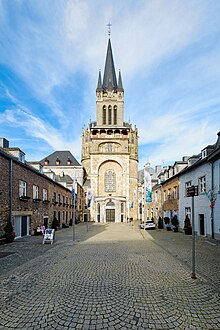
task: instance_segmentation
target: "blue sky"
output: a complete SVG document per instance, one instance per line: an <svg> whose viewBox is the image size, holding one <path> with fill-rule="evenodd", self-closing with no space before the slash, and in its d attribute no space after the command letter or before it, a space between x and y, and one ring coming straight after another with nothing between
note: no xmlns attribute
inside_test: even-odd
<svg viewBox="0 0 220 330"><path fill-rule="evenodd" d="M18 147L25 152L27 160L39 160L56 150L70 150L80 162L81 158L81 136L82 128L87 126L90 119L94 122L96 113L96 103L95 94L99 68L103 72L108 40L107 25L111 21L111 38L116 71L121 70L125 94L125 121L129 121L137 126L139 131L139 164L140 170L148 160L152 165L161 164L172 164L186 155L198 154L206 145L215 143L220 126L220 1L212 0L168 0L114 0L110 1L98 0L0 0L0 137L8 138L11 147Z"/></svg>

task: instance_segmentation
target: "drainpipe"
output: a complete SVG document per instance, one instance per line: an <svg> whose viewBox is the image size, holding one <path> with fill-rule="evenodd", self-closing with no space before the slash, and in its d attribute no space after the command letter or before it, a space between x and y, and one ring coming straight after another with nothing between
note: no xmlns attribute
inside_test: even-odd
<svg viewBox="0 0 220 330"><path fill-rule="evenodd" d="M11 158L10 163L10 196L9 198L10 202L9 217L10 222L12 223L12 171L13 161Z"/></svg>
<svg viewBox="0 0 220 330"><path fill-rule="evenodd" d="M212 207L211 210L211 227L212 239L216 238L214 236L214 207ZM214 190L214 179L213 181L214 173L214 169L213 162L211 162L211 188L213 192Z"/></svg>

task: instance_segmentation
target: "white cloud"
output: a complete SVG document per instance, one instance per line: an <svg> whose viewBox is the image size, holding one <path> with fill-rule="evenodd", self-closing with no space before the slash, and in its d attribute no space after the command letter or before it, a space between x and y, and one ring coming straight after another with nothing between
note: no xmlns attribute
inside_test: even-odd
<svg viewBox="0 0 220 330"><path fill-rule="evenodd" d="M19 108L15 109L7 109L1 117L0 122L9 125L13 127L17 127L17 123L19 122L19 130L24 131L27 135L41 140L45 142L55 150L71 150L78 159L81 152L80 143L81 140L80 137L76 140L71 140L66 138L59 129L55 129L54 127L31 114L29 110L25 107L20 106Z"/></svg>
<svg viewBox="0 0 220 330"><path fill-rule="evenodd" d="M107 22L112 21L112 44L116 68L121 68L124 83L127 87L125 94L134 97L129 105L125 104L125 117L130 114L139 128L141 148L147 151L147 145L153 142L158 145L163 141L161 147L157 147L152 155L152 160L173 159L181 150L187 154L201 146L201 141L206 141L205 134L215 132L217 124L211 122L204 113L219 103L217 89L212 94L209 90L202 98L193 96L192 86L199 93L198 89L214 81L219 86L219 74L218 51L207 49L205 54L195 57L178 69L172 77L173 81L161 83L157 75L160 65L173 60L179 54L183 55L184 50L196 45L208 33L209 21L209 5L204 1L190 1L162 0L140 1L115 0L111 1L69 0L58 1L52 0L40 1L14 1L13 11L8 2L0 2L0 14L4 19L0 20L1 43L0 48L1 56L0 61L21 78L30 89L33 98L47 105L51 110L51 120L58 120L59 129L40 118L40 110L38 115L16 99L9 92L8 97L15 105L15 110L6 110L4 117L11 126L15 120L25 132L46 142L54 149L74 147L74 153L80 154L80 137L74 143L65 132L70 129L71 119L79 137L83 123L78 124L80 119L89 121L89 116L95 117L95 91L99 68L103 71L107 42ZM70 116L71 106L65 97L72 92L69 88L71 82L71 87L78 84L78 77L82 74L88 85L75 96L75 109ZM197 135L190 131L191 138L197 139L193 146L183 138L189 128L200 130ZM150 72L156 83L149 90L142 88L142 83L147 85ZM172 99L175 93L183 94L178 101ZM65 91L62 102L58 96L60 90ZM202 125L208 130L198 129ZM166 72L168 81L170 72ZM201 114L204 120L198 119ZM80 109L78 105L78 97L80 101ZM152 109L148 108L151 101Z"/></svg>

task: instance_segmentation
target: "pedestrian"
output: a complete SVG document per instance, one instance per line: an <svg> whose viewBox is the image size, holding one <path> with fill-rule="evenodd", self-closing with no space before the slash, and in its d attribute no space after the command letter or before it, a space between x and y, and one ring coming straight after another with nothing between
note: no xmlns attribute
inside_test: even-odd
<svg viewBox="0 0 220 330"><path fill-rule="evenodd" d="M40 226L40 230L42 233L43 236L45 232L45 226L43 224Z"/></svg>

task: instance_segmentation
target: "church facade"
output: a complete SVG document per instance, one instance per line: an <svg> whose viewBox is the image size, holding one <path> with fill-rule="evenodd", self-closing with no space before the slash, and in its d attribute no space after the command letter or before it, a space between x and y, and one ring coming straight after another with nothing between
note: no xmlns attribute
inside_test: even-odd
<svg viewBox="0 0 220 330"><path fill-rule="evenodd" d="M137 127L128 123L124 122L124 92L120 70L117 80L115 70L111 42L109 38L104 73L103 78L100 71L98 81L96 92L96 121L89 123L88 128L82 130L82 163L85 173L85 179L84 186L89 198L89 205L90 219L97 222L125 222L130 218L137 219L138 209L137 191L138 187L138 132Z"/></svg>

